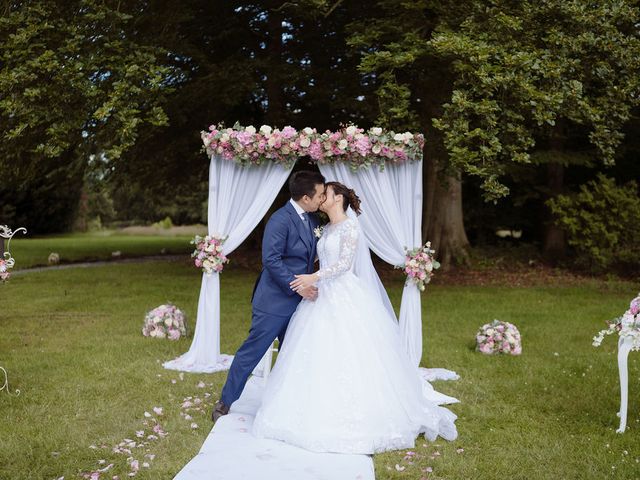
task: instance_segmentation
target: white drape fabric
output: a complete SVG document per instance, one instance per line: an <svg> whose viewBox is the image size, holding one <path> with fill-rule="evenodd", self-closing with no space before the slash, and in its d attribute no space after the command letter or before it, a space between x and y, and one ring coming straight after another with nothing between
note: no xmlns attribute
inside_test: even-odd
<svg viewBox="0 0 640 480"><path fill-rule="evenodd" d="M377 167L361 168L354 172L348 165L342 162L328 165L319 165L320 170L328 181L335 179L356 191L362 202L359 220L370 247L380 258L393 265L403 265L405 260L405 247L411 249L421 246L422 188L422 161L418 161L385 166L383 170ZM399 319L400 333L403 345L414 364L419 366L422 354L422 338L421 299L420 292L416 285L411 283L404 286Z"/></svg>
<svg viewBox="0 0 640 480"><path fill-rule="evenodd" d="M242 166L235 162L214 155L211 159L209 179L208 228L209 235L228 237L223 246L223 253L227 256L241 244L264 216L292 170L274 162L268 162L261 165ZM189 351L177 358L163 364L165 368L190 372L213 372L229 369L233 356L220 354L220 280L217 272L208 276L203 273L199 300L196 326L193 340Z"/></svg>

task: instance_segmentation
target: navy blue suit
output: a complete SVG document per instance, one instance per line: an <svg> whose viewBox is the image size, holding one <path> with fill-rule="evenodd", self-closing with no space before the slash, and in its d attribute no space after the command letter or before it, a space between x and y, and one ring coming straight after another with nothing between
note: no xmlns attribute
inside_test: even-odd
<svg viewBox="0 0 640 480"><path fill-rule="evenodd" d="M295 279L294 275L313 273L316 254L316 239L312 231L320 224L316 215L309 214L307 223L302 220L291 203L287 204L275 212L268 221L263 238L262 247L262 259L263 267L255 285L252 300L252 321L249 335L237 352L231 365L225 385L222 391L221 400L227 407L240 397L248 378L274 340L278 338L281 346L290 318L303 298L291 289L289 284Z"/></svg>

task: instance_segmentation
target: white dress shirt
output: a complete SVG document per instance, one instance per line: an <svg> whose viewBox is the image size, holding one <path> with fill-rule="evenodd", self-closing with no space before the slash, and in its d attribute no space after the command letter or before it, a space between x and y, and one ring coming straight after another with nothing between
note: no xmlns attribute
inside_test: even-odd
<svg viewBox="0 0 640 480"><path fill-rule="evenodd" d="M304 209L295 201L292 199L290 199L290 202L300 217L302 221L306 223L306 219L304 215L306 213Z"/></svg>

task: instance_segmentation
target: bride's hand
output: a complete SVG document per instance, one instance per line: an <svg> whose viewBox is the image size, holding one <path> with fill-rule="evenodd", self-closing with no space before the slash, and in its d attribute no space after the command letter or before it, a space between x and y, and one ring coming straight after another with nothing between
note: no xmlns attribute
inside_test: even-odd
<svg viewBox="0 0 640 480"><path fill-rule="evenodd" d="M297 292L299 292L311 286L315 285L318 279L316 274L305 274L301 275L295 275L296 280L292 281L290 284L291 289Z"/></svg>

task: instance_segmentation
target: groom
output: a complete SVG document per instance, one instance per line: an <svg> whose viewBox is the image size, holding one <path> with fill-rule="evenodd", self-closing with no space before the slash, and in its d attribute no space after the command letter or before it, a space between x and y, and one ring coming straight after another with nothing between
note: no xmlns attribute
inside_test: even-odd
<svg viewBox="0 0 640 480"><path fill-rule="evenodd" d="M297 274L308 274L313 272L316 255L316 240L314 230L319 224L319 220L314 213L324 200L324 177L318 172L300 171L293 174L289 180L290 200L270 217L264 233L262 247L262 259L263 267L255 285L252 300L252 319L249 335L235 355L222 391L221 398L215 405L212 415L214 423L219 417L227 414L231 405L239 398L250 375L275 339L278 338L281 347L290 318L303 298L314 300L317 296L317 290L314 286L298 293L291 289L290 284Z"/></svg>

